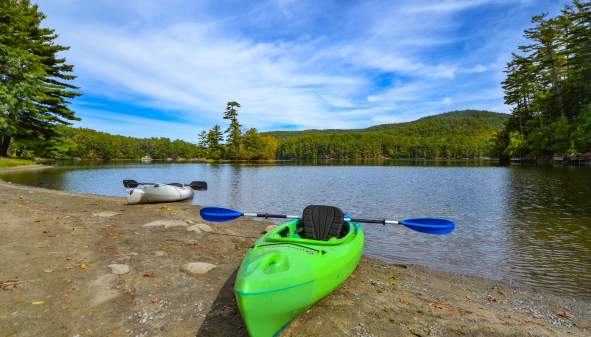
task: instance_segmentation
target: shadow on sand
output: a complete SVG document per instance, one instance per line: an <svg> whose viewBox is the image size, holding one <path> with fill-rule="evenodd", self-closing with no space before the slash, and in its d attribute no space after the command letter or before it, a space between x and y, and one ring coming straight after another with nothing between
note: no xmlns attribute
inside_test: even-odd
<svg viewBox="0 0 591 337"><path fill-rule="evenodd" d="M237 272L237 268L226 281L218 294L197 333L195 337L225 337L229 336L240 337L248 337L247 331L240 314L234 296L234 283Z"/></svg>

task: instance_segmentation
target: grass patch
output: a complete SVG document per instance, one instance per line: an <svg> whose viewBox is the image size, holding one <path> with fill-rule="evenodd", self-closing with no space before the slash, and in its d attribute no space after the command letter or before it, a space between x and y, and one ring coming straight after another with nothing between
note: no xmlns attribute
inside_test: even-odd
<svg viewBox="0 0 591 337"><path fill-rule="evenodd" d="M31 160L21 159L8 158L4 157L0 157L0 168L12 167L26 165L30 165L35 164L35 162Z"/></svg>

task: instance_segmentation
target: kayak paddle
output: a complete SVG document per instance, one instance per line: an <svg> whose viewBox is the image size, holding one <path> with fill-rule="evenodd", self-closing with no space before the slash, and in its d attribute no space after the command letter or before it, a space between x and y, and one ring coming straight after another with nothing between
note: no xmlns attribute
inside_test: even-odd
<svg viewBox="0 0 591 337"><path fill-rule="evenodd" d="M166 185L173 185L188 186L196 190L207 190L207 183L204 181L193 181L188 184L182 185L184 184L178 184L174 183L168 184L163 184ZM123 186L127 188L135 188L139 186L140 185L157 185L156 183L138 182L134 180L123 180Z"/></svg>
<svg viewBox="0 0 591 337"><path fill-rule="evenodd" d="M356 219L346 218L343 220L347 221L388 225L393 225L400 224L415 231L428 234L446 235L450 233L454 230L455 226L454 222L446 219L430 218L426 218L406 219L401 221L382 219ZM223 222L230 221L242 216L255 217L272 218L299 219L301 216L260 213L245 213L230 209L215 207L207 207L200 210L200 215L204 220L212 222Z"/></svg>

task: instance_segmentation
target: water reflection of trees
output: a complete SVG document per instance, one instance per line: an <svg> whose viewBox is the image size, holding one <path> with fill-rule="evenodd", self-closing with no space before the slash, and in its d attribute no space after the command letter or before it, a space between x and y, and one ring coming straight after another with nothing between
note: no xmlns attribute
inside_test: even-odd
<svg viewBox="0 0 591 337"><path fill-rule="evenodd" d="M515 266L513 271L514 277L523 282L537 284L543 287L552 286L580 294L583 289L590 295L591 284L591 171L584 169L557 167L512 167L509 177L508 222L512 225L507 227L512 232L507 236L511 241L511 265Z"/></svg>
<svg viewBox="0 0 591 337"><path fill-rule="evenodd" d="M61 169L47 169L43 170L39 170L7 173L0 175L0 179L18 184L41 187L61 190L65 190L65 175L66 171Z"/></svg>

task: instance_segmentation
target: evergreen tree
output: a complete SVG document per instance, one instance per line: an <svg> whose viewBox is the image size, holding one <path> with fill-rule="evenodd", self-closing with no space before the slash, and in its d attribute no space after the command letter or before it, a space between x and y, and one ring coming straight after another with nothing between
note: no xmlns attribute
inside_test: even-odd
<svg viewBox="0 0 591 337"><path fill-rule="evenodd" d="M223 148L221 143L223 140L223 135L221 129L219 125L214 125L207 134L207 138L208 158L216 160L221 159L223 155Z"/></svg>
<svg viewBox="0 0 591 337"><path fill-rule="evenodd" d="M208 145L208 132L204 130L200 132L198 136L198 147L199 145L202 149L206 149Z"/></svg>
<svg viewBox="0 0 591 337"><path fill-rule="evenodd" d="M68 108L69 100L79 95L76 91L77 87L67 82L76 78L71 74L73 67L57 54L69 49L54 42L57 37L53 29L40 27L45 17L39 10L37 5L33 5L27 0L1 0L0 6L0 155L7 155L10 144L14 140L48 139L55 135L56 125L67 124L72 120L77 120L73 112Z"/></svg>
<svg viewBox="0 0 591 337"><path fill-rule="evenodd" d="M241 140L241 126L237 119L238 115L237 109L241 107L239 103L234 101L232 101L227 103L226 109L224 113L223 119L226 119L230 121L229 127L225 130L226 136L226 142L228 150L229 159L235 159L239 156Z"/></svg>
<svg viewBox="0 0 591 337"><path fill-rule="evenodd" d="M567 156L591 151L583 135L586 129L586 112L591 101L591 2L575 0L571 4L566 6L558 17L550 18L545 15L536 16L532 20L533 27L523 33L530 43L518 47L520 54L514 54L506 69L507 78L502 82L505 93L505 103L513 107L512 115L498 139L497 151L502 154L534 159L548 159L554 156Z"/></svg>

